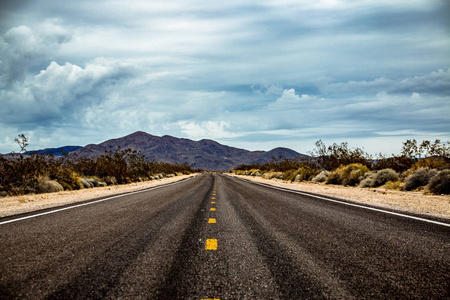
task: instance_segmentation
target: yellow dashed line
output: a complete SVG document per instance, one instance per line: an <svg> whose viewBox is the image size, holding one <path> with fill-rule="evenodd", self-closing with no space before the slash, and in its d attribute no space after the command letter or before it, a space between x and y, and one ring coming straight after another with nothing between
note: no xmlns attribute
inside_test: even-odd
<svg viewBox="0 0 450 300"><path fill-rule="evenodd" d="M205 250L217 250L217 239L207 239L206 241Z"/></svg>
<svg viewBox="0 0 450 300"><path fill-rule="evenodd" d="M213 201L212 200L211 204L215 204L217 202Z"/></svg>
<svg viewBox="0 0 450 300"><path fill-rule="evenodd" d="M216 219L214 218L209 218L208 224L209 223L216 223Z"/></svg>
<svg viewBox="0 0 450 300"><path fill-rule="evenodd" d="M214 197L212 197L212 199L217 199Z"/></svg>
<svg viewBox="0 0 450 300"><path fill-rule="evenodd" d="M216 208L211 208L210 211L216 211Z"/></svg>

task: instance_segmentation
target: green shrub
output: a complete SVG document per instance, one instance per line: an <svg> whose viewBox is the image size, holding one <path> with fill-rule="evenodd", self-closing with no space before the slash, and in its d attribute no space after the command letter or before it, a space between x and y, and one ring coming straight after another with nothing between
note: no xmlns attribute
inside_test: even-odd
<svg viewBox="0 0 450 300"><path fill-rule="evenodd" d="M439 172L430 179L428 186L428 188L432 193L437 194L450 194L450 171L448 168L447 170L443 170Z"/></svg>
<svg viewBox="0 0 450 300"><path fill-rule="evenodd" d="M311 181L316 182L325 182L327 179L327 175L328 177L329 172L325 170L322 171L311 179L313 180Z"/></svg>
<svg viewBox="0 0 450 300"><path fill-rule="evenodd" d="M57 181L51 180L46 176L39 176L37 180L37 189L39 193L48 193L59 192L64 190L62 186Z"/></svg>
<svg viewBox="0 0 450 300"><path fill-rule="evenodd" d="M424 168L420 168L416 170L405 179L405 183L403 187L404 189L408 191L416 189L427 185L432 177L437 174L437 170Z"/></svg>
<svg viewBox="0 0 450 300"><path fill-rule="evenodd" d="M376 173L372 183L372 187L378 187L383 185L389 181L395 181L399 180L399 175L394 170L390 169L384 169L380 171L379 171Z"/></svg>

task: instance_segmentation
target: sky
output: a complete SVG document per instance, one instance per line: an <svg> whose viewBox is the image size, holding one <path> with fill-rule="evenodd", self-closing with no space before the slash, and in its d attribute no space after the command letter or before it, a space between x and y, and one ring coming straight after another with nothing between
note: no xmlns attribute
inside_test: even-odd
<svg viewBox="0 0 450 300"><path fill-rule="evenodd" d="M450 0L412 0L408 1L380 0L278 0L224 1L182 0L116 1L2 0L0 7L1 29L0 154L21 150L14 140L22 132L30 139L28 150L95 143L141 131L160 136L169 135L197 140L212 139L226 145L253 150L269 150L276 147L287 147L302 153L314 150L316 141L320 139L327 144L348 142L350 147L359 147L370 153L397 154L407 139L450 141Z"/></svg>

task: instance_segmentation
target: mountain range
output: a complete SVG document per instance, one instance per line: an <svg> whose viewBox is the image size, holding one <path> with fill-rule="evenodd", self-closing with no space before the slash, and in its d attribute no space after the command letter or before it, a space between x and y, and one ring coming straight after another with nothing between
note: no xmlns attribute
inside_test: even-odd
<svg viewBox="0 0 450 300"><path fill-rule="evenodd" d="M281 147L273 149L269 151L251 151L223 145L213 140L205 139L198 141L182 138L178 138L166 135L161 137L139 131L132 134L116 139L111 139L99 144L90 144L84 147L76 148L78 147L70 148L66 147L38 150L45 154L45 152L51 150L55 153L68 152L75 154L79 157L86 157L99 156L105 153L105 151L115 151L119 146L123 149L130 149L139 151L149 159L162 162L166 162L176 164L187 164L195 169L197 168L207 170L228 170L232 167L244 164L263 163L275 158L283 157L289 159L307 156L290 149Z"/></svg>

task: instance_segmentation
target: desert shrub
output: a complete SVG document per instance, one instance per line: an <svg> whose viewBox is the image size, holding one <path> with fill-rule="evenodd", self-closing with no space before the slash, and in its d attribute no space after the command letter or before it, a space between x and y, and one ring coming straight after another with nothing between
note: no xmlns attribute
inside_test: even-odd
<svg viewBox="0 0 450 300"><path fill-rule="evenodd" d="M325 183L328 184L340 184L341 182L340 170L337 169L328 173L327 179Z"/></svg>
<svg viewBox="0 0 450 300"><path fill-rule="evenodd" d="M403 184L405 184L400 180L396 180L398 181L389 181L381 187L389 190L399 190L403 188Z"/></svg>
<svg viewBox="0 0 450 300"><path fill-rule="evenodd" d="M430 179L428 186L428 188L432 193L437 194L450 194L450 170L448 169L440 171Z"/></svg>
<svg viewBox="0 0 450 300"><path fill-rule="evenodd" d="M370 171L367 166L363 165L359 163L355 163L345 166L342 170L341 176L342 184L345 185L349 185L353 186L359 184L359 183L364 177L364 175Z"/></svg>
<svg viewBox="0 0 450 300"><path fill-rule="evenodd" d="M325 170L322 171L311 179L313 180L311 181L316 182L325 182L327 179L327 175L328 177L329 172Z"/></svg>
<svg viewBox="0 0 450 300"><path fill-rule="evenodd" d="M447 159L443 157L429 157L420 160L413 165L411 169L416 170L420 168L425 168L441 170L450 168L450 161Z"/></svg>
<svg viewBox="0 0 450 300"><path fill-rule="evenodd" d="M39 176L37 179L37 189L39 193L46 193L59 192L64 190L62 186L57 181L51 180L46 176Z"/></svg>
<svg viewBox="0 0 450 300"><path fill-rule="evenodd" d="M284 175L284 173L282 172L275 172L271 171L273 172L267 172L262 175L263 178L268 179L276 178L277 179L282 179ZM258 169L258 173L260 172Z"/></svg>
<svg viewBox="0 0 450 300"><path fill-rule="evenodd" d="M424 168L420 168L416 170L405 179L405 183L403 187L404 189L408 191L416 189L427 185L432 177L437 174L437 170Z"/></svg>
<svg viewBox="0 0 450 300"><path fill-rule="evenodd" d="M322 169L331 170L336 170L339 166L344 165L348 165L356 163L367 165L369 165L370 155L360 148L349 148L347 141L340 144L335 143L327 147L321 139L315 143L316 147L310 154L315 157L317 163Z"/></svg>
<svg viewBox="0 0 450 300"><path fill-rule="evenodd" d="M113 176L105 176L107 177L103 178L103 181L108 185L117 185L117 181L115 177Z"/></svg>
<svg viewBox="0 0 450 300"><path fill-rule="evenodd" d="M306 181L310 180L315 176L317 175L318 171L316 168L312 168L309 166L305 166L301 167L295 172L296 174L294 178L295 181Z"/></svg>
<svg viewBox="0 0 450 300"><path fill-rule="evenodd" d="M86 181L90 183L92 187L98 187L98 182L97 178L86 178Z"/></svg>
<svg viewBox="0 0 450 300"><path fill-rule="evenodd" d="M80 178L80 182L84 189L85 188L92 188L93 186L93 184L89 182L86 178L82 178L81 180Z"/></svg>
<svg viewBox="0 0 450 300"><path fill-rule="evenodd" d="M375 173L367 172L364 177L361 181L359 185L359 187L363 188L372 187L375 179L376 174Z"/></svg>
<svg viewBox="0 0 450 300"><path fill-rule="evenodd" d="M379 171L376 173L374 179L373 177L372 187L378 187L383 185L389 181L396 181L399 179L399 175L394 170L390 169L384 169L380 171Z"/></svg>
<svg viewBox="0 0 450 300"><path fill-rule="evenodd" d="M327 179L327 184L336 184L351 185L353 186L358 184L364 177L364 175L370 171L367 166L359 163L354 163L345 166L341 166L335 170L329 173Z"/></svg>

